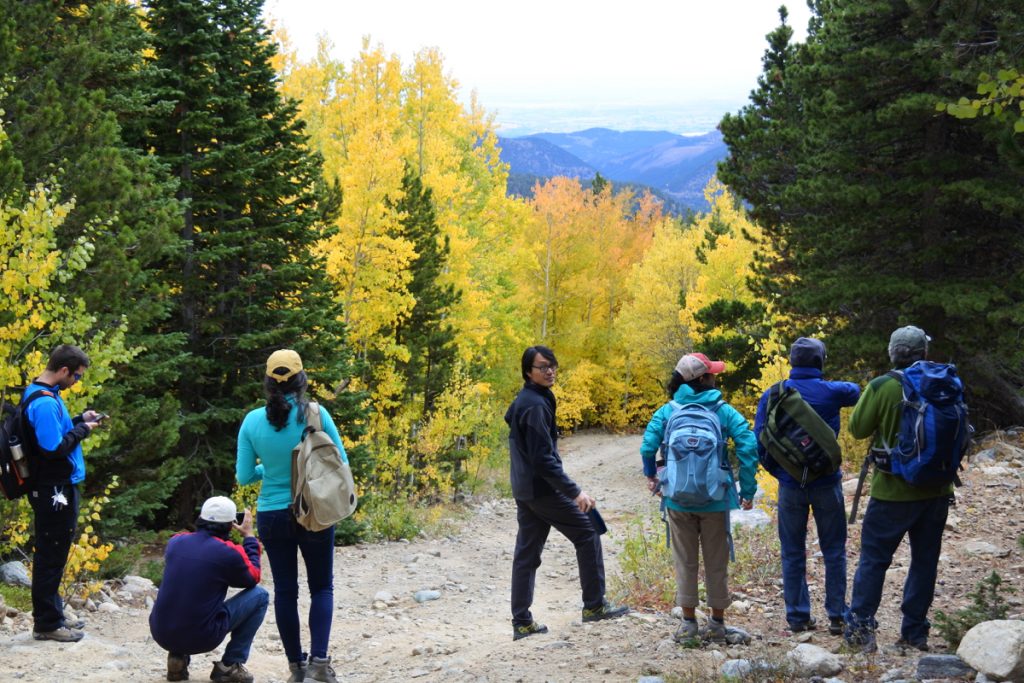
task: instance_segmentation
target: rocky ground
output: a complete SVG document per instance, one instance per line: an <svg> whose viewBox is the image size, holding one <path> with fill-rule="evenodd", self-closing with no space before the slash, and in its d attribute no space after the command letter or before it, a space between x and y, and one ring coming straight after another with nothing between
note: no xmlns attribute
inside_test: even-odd
<svg viewBox="0 0 1024 683"><path fill-rule="evenodd" d="M898 637L900 589L908 561L907 546L902 547L887 578L879 636L880 652L871 656L849 653L840 639L822 631L794 636L786 632L780 587L771 581L758 585L731 585L742 607L728 613L729 622L753 635L751 644L687 649L670 640L677 621L671 614L637 611L620 621L581 624L579 586L571 544L553 532L538 575L534 615L550 627L550 633L512 642L509 618L509 579L515 527L514 504L509 500L479 501L454 532L445 537L338 548L336 557L335 612L331 651L340 680L353 681L590 681L636 681L644 677L686 681L718 681L723 661L740 658L779 664L800 644L812 644L837 654L843 668L834 681L914 680L921 653L905 654L891 646ZM951 612L968 604L966 593L995 568L1008 586L1020 586L1024 563L1017 539L1024 531L1024 450L1002 440L973 463L957 493L958 504L947 529L934 608ZM72 645L32 641L27 615L9 615L0 626L0 681L161 681L165 671L165 653L149 638L147 605L153 594L132 583L114 591L112 605L80 614L88 620L85 639ZM656 504L646 492L639 465L639 437L589 433L565 439L563 453L569 473L596 498L610 530L605 539L607 574L614 575L627 522L638 515L649 515ZM259 681L284 681L287 667L271 611L255 642L249 667ZM812 596L819 620L826 621L822 606L823 569L813 544L809 547ZM217 652L193 657L192 680L207 680ZM851 526L849 574L851 582L859 545L859 529ZM754 672L743 680L801 680L795 673L771 674ZM423 590L439 592L439 598L418 603L414 594ZM1020 616L1020 596L1012 596L1011 616ZM933 631L932 643L941 654L942 642ZM263 584L272 590L268 569Z"/></svg>

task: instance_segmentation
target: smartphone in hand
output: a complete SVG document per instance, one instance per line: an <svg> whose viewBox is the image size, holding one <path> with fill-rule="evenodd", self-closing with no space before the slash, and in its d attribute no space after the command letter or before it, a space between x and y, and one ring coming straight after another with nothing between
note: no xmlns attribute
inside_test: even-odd
<svg viewBox="0 0 1024 683"><path fill-rule="evenodd" d="M235 518L236 516L236 523L237 525L241 525L244 521L245 513L244 511L240 512L237 512Z"/></svg>

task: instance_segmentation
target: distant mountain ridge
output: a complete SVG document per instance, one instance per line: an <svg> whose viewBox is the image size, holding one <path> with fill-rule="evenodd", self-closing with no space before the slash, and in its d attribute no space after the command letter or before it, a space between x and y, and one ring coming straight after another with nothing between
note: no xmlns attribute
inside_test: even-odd
<svg viewBox="0 0 1024 683"><path fill-rule="evenodd" d="M545 178L557 176L575 177L585 181L593 178L597 172L615 183L649 187L657 194L670 198L681 205L697 211L707 209L703 189L716 170L716 164L728 154L719 131L697 136L684 136L664 131L618 131L602 128L592 128L572 133L543 133L517 138L499 138L502 160L510 164L510 174Z"/></svg>

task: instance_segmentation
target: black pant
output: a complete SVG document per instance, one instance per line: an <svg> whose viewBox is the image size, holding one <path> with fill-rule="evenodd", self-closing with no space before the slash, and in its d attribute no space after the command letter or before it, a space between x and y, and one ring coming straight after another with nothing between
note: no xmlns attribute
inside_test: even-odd
<svg viewBox="0 0 1024 683"><path fill-rule="evenodd" d="M533 600L536 572L541 563L541 557L550 529L554 527L574 544L576 551L584 608L595 608L603 605L605 590L605 577L600 536L594 529L589 517L580 511L572 500L562 493L526 501L516 499L518 528L512 571L511 604L514 625L529 625L533 620L530 608Z"/></svg>
<svg viewBox="0 0 1024 683"><path fill-rule="evenodd" d="M34 512L35 548L33 563L31 595L33 606L34 632L46 632L55 630L64 626L63 604L60 595L60 586L77 523L79 503L79 493L76 486L68 484L34 486L29 492L29 500ZM66 504L54 499L62 493Z"/></svg>

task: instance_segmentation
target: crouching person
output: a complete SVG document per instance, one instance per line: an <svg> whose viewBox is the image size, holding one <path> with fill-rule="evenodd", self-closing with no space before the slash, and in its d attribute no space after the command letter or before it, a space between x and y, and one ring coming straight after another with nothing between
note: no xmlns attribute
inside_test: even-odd
<svg viewBox="0 0 1024 683"><path fill-rule="evenodd" d="M212 497L203 504L195 532L178 534L169 541L166 551L163 579L149 620L153 639L168 652L167 681L188 680L190 655L213 651L229 633L230 637L221 661L215 662L210 677L213 681L252 683L253 678L244 665L248 658L252 641L263 620L268 604L268 592L258 585L261 577L259 541L254 536L251 514L246 510L240 524L236 522L236 505L227 497ZM228 539L232 528L240 530L244 537L241 547ZM245 589L225 601L230 586Z"/></svg>

